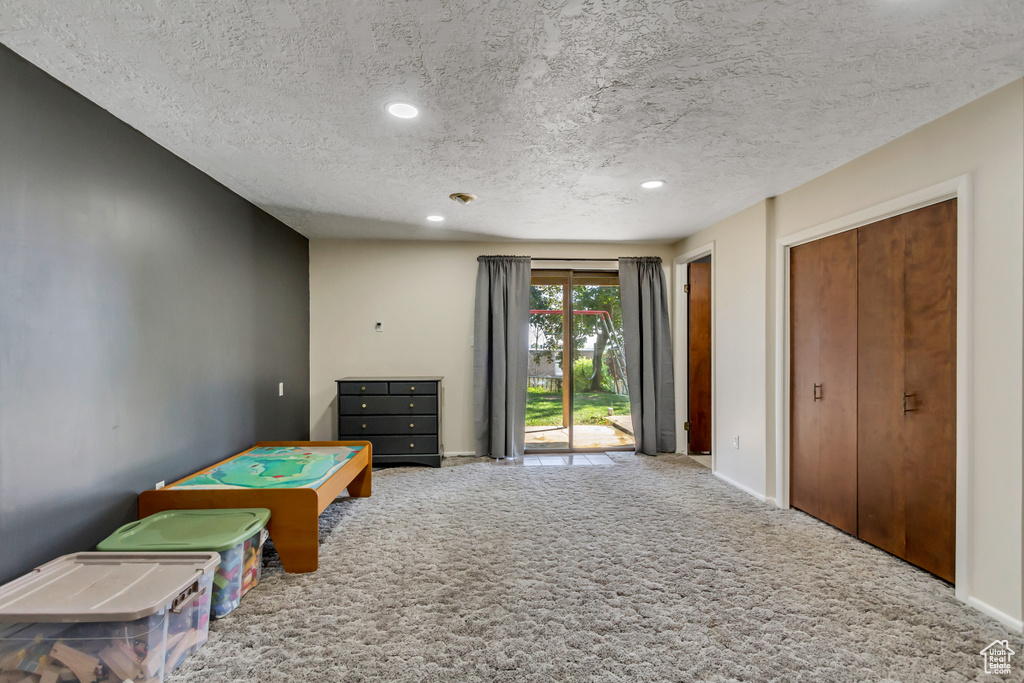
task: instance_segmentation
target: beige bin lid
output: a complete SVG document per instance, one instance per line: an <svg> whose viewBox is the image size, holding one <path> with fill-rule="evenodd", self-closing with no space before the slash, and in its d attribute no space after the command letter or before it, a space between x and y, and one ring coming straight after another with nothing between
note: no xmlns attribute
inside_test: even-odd
<svg viewBox="0 0 1024 683"><path fill-rule="evenodd" d="M221 559L217 552L143 553L83 552L63 556L42 566L19 578L0 587L0 622L92 622L129 621L155 614L195 587L200 577L215 568Z"/></svg>

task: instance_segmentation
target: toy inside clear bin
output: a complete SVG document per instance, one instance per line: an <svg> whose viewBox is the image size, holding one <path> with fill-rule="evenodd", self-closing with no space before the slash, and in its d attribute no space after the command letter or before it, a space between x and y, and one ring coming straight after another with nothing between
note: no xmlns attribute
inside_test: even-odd
<svg viewBox="0 0 1024 683"><path fill-rule="evenodd" d="M195 596L190 599L186 597L181 605L173 606L168 615L166 669L168 674L172 672L190 655L197 651L208 639L213 577L213 572L208 572L198 579Z"/></svg>
<svg viewBox="0 0 1024 683"><path fill-rule="evenodd" d="M100 680L133 681L162 681L164 677L168 619L164 611L129 622L33 623L0 624L0 675L20 673L28 680L78 681L84 683Z"/></svg>
<svg viewBox="0 0 1024 683"><path fill-rule="evenodd" d="M0 587L0 681L43 683L115 683L132 682L159 683L207 640L213 572L219 558L216 553L147 554L141 553L79 553L65 556Z"/></svg>
<svg viewBox="0 0 1024 683"><path fill-rule="evenodd" d="M262 575L262 554L263 546L270 535L264 527L259 533L254 535L246 541L244 552L244 564L245 572L243 576L243 596L258 585Z"/></svg>
<svg viewBox="0 0 1024 683"><path fill-rule="evenodd" d="M211 613L212 618L219 619L228 615L239 606L241 598L257 585L261 577L262 555L262 548L268 536L266 529L262 529L233 547L220 551L221 560L214 577L214 592Z"/></svg>

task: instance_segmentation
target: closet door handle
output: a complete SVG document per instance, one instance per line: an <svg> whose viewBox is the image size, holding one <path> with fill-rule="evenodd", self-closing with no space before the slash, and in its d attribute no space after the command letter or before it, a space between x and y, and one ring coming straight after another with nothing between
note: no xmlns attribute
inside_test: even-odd
<svg viewBox="0 0 1024 683"><path fill-rule="evenodd" d="M823 399L823 393L821 384L813 384L813 399L815 402Z"/></svg>
<svg viewBox="0 0 1024 683"><path fill-rule="evenodd" d="M908 407L908 399L911 399L916 405L916 393L909 393L911 394L903 393L903 414L905 415L909 412L914 412L919 409L916 407Z"/></svg>

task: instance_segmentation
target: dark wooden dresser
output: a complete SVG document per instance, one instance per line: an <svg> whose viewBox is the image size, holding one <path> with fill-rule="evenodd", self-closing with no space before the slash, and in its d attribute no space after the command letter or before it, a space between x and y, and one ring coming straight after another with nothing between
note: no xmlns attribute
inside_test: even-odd
<svg viewBox="0 0 1024 683"><path fill-rule="evenodd" d="M337 380L338 440L366 440L372 444L373 464L408 463L440 467L443 450L441 439L441 377L349 377Z"/></svg>

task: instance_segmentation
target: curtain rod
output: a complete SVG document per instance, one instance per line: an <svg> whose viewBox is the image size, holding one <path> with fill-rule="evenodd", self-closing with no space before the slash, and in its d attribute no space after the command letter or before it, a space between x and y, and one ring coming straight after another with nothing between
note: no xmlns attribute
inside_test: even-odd
<svg viewBox="0 0 1024 683"><path fill-rule="evenodd" d="M617 258L574 258L565 257L561 258L543 258L531 257L531 261L580 261L603 262L618 262Z"/></svg>

